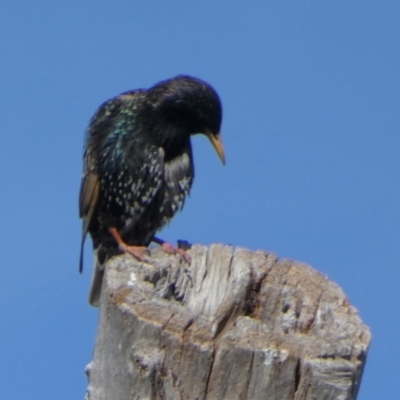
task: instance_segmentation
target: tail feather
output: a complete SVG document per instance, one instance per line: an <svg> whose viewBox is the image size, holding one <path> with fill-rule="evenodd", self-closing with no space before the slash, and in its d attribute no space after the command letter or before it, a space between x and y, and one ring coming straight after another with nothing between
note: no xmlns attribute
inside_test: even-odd
<svg viewBox="0 0 400 400"><path fill-rule="evenodd" d="M94 307L99 307L102 286L104 273L104 264L99 263L97 255L97 251L95 249L94 254L94 263L92 279L89 294L89 303Z"/></svg>
<svg viewBox="0 0 400 400"><path fill-rule="evenodd" d="M79 273L82 273L83 269L83 261L84 247L85 237L84 235L81 241L80 251L79 262Z"/></svg>

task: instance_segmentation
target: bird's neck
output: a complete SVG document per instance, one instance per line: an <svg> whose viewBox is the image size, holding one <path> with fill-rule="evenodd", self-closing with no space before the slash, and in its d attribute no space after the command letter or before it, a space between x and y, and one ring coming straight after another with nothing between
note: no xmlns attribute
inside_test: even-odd
<svg viewBox="0 0 400 400"><path fill-rule="evenodd" d="M155 130L156 139L160 146L164 149L165 153L165 157L166 161L170 160L180 155L190 144L190 136L184 128L179 127L175 125L167 124L163 124L162 127Z"/></svg>
<svg viewBox="0 0 400 400"><path fill-rule="evenodd" d="M164 145L165 156L165 160L168 161L174 158L180 156L189 146L190 148L190 137L188 136L182 136L180 137L175 137L173 138Z"/></svg>

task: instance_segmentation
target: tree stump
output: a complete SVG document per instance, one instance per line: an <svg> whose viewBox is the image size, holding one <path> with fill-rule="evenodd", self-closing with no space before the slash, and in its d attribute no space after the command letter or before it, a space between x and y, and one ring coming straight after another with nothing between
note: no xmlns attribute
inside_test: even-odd
<svg viewBox="0 0 400 400"><path fill-rule="evenodd" d="M166 399L171 400L207 399L330 400L356 399L371 337L370 332L338 286L307 265L287 259L279 260L274 254L215 244L208 247L194 245L188 252L193 260L190 266L179 256L168 255L159 248L150 249L149 263L141 263L128 255L121 255L110 259L106 266L100 305L100 318L93 359L86 369L89 379L86 400Z"/></svg>

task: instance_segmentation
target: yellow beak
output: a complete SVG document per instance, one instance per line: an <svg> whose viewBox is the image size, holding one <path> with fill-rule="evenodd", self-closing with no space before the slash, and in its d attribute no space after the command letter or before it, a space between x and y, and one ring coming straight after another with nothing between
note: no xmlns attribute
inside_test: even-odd
<svg viewBox="0 0 400 400"><path fill-rule="evenodd" d="M216 151L219 157L224 165L226 163L224 150L221 138L219 133L215 134L211 132L207 132L206 135L212 144Z"/></svg>

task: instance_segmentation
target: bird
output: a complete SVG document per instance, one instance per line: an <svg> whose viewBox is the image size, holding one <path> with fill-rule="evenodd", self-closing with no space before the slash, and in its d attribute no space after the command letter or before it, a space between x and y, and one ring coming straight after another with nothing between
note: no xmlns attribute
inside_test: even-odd
<svg viewBox="0 0 400 400"><path fill-rule="evenodd" d="M201 79L186 75L179 75L173 78L162 81L147 89L138 89L125 92L103 103L94 114L86 131L83 158L83 172L79 196L79 215L82 220L82 229L79 264L79 272L83 271L83 252L86 235L90 235L93 243L94 265L91 287L89 293L89 303L93 306L99 305L105 262L114 255L127 252L141 261L145 260L144 253L151 242L158 243L169 254L181 254L187 261L191 259L187 253L155 236L158 231L170 222L174 215L181 210L191 189L194 177L194 166L191 142L191 135L204 134L210 141L224 165L225 155L220 133L222 118L222 105L218 94L212 86Z"/></svg>

